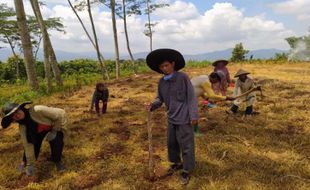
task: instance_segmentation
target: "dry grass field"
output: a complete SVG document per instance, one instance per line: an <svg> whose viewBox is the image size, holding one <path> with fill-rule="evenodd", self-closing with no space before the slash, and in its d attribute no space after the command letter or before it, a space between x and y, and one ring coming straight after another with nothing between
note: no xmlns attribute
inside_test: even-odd
<svg viewBox="0 0 310 190"><path fill-rule="evenodd" d="M146 179L148 163L147 118L144 103L153 100L156 94L157 82L160 76L152 72L135 77L122 78L121 80L108 82L111 97L108 106L108 113L99 118L94 114L87 113L94 85L85 87L73 93L60 93L47 98L37 99L34 103L64 108L70 117L65 138L64 156L63 160L67 170L59 174L52 163L45 161L50 153L48 142L44 141L41 153L36 166L37 175L31 179L16 170L21 160L23 152L17 126L12 126L6 130L0 129L0 189L78 189L141 190L158 189L162 190L177 189L210 190L245 190L249 189L262 190L276 189L287 190L299 189L303 190L310 189L310 119L309 115L310 107L310 64L305 63L287 64L251 64L232 64L228 65L232 76L241 67L251 72L251 76L263 87L264 98L257 96L257 101L254 108L259 114L243 120L240 113L235 116L228 115L224 112L230 107L230 102L218 102L216 108L200 111L200 123L202 136L196 137L196 157L197 167L193 174L190 182L186 187L182 187L179 182L179 174L151 182ZM157 176L168 167L166 144L166 119L164 106L152 114L154 156ZM208 74L212 68L189 68L182 70L192 76L202 74Z"/></svg>

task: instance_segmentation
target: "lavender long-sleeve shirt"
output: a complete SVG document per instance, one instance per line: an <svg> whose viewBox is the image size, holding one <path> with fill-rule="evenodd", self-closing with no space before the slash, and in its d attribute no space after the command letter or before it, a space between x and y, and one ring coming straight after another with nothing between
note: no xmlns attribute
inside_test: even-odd
<svg viewBox="0 0 310 190"><path fill-rule="evenodd" d="M157 98L155 100L152 105L152 111L160 107L164 102L167 109L168 117L168 122L176 125L183 124L189 124L193 120L198 120L198 106L197 99L195 95L194 90L189 78L185 73L181 72L175 72L172 78L168 80L164 80L162 77L159 81Z"/></svg>

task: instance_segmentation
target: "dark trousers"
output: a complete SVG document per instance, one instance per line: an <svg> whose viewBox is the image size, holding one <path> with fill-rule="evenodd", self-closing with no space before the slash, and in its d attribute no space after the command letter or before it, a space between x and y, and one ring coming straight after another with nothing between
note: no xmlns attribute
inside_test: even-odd
<svg viewBox="0 0 310 190"><path fill-rule="evenodd" d="M63 132L59 131L58 130L56 137L51 141L49 141L50 146L51 150L51 161L56 162L60 162L61 160L63 149L64 144L63 139ZM34 148L35 158L37 159L39 155L42 142L44 138L48 132L42 132L38 134L37 139L35 144L34 142ZM25 152L23 158L24 163L27 163Z"/></svg>
<svg viewBox="0 0 310 190"><path fill-rule="evenodd" d="M100 105L100 100L96 100L95 103L95 104L96 113L100 113L99 110L100 110L99 106L100 108L99 103ZM106 113L107 107L107 101L103 101L102 112L103 114Z"/></svg>
<svg viewBox="0 0 310 190"><path fill-rule="evenodd" d="M193 128L190 124L178 125L173 124L169 123L167 132L168 140L167 144L168 148L168 157L170 162L177 163L181 163L181 156L182 154L183 166L183 170L188 171L192 171L195 167L195 150L194 137Z"/></svg>

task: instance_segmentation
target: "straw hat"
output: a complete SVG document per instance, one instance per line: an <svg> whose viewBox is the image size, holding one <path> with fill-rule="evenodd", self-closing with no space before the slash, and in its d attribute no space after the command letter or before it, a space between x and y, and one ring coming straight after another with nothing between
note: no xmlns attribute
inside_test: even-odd
<svg viewBox="0 0 310 190"><path fill-rule="evenodd" d="M236 73L234 77L236 78L240 76L241 75L247 75L251 73L249 72L248 72L242 69L239 69L237 73Z"/></svg>
<svg viewBox="0 0 310 190"><path fill-rule="evenodd" d="M5 104L3 108L3 112L5 115L2 120L1 123L1 124L3 128L7 128L13 121L12 117L15 112L19 109L23 107L28 104L29 104L33 103L30 101L26 101L28 102L25 102L21 104L13 103L9 103Z"/></svg>

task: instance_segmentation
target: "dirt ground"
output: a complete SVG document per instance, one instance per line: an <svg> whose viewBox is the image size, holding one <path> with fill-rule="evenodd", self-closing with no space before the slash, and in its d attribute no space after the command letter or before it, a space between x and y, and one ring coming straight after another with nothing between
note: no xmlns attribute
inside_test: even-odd
<svg viewBox="0 0 310 190"><path fill-rule="evenodd" d="M254 108L259 114L243 120L241 112L235 116L227 115L224 111L230 108L231 102L219 102L215 108L200 111L200 124L202 136L195 137L196 149L196 160L197 166L187 187L182 187L179 182L179 174L153 181L146 180L148 161L147 118L144 103L152 101L155 97L157 85L160 75L152 72L115 81L108 82L111 97L108 106L108 112L99 118L94 114L88 113L90 101L94 86L83 87L80 91L70 94L58 94L51 97L35 101L35 103L64 108L69 116L69 122L65 136L65 143L63 160L67 170L58 174L54 165L46 160L50 153L48 142L44 142L36 167L37 175L31 179L16 170L22 158L23 151L16 125L0 132L0 189L128 189L139 190L160 189L164 190L175 189L212 189L216 190L221 189L310 189L310 119L309 115L310 91L310 64L274 64L232 64L228 66L232 75L240 68L248 70L256 81L263 86L264 98L258 94ZM160 175L168 166L166 144L166 118L164 106L152 114L153 140L156 174ZM209 74L212 67L183 70L191 77L202 74Z"/></svg>

